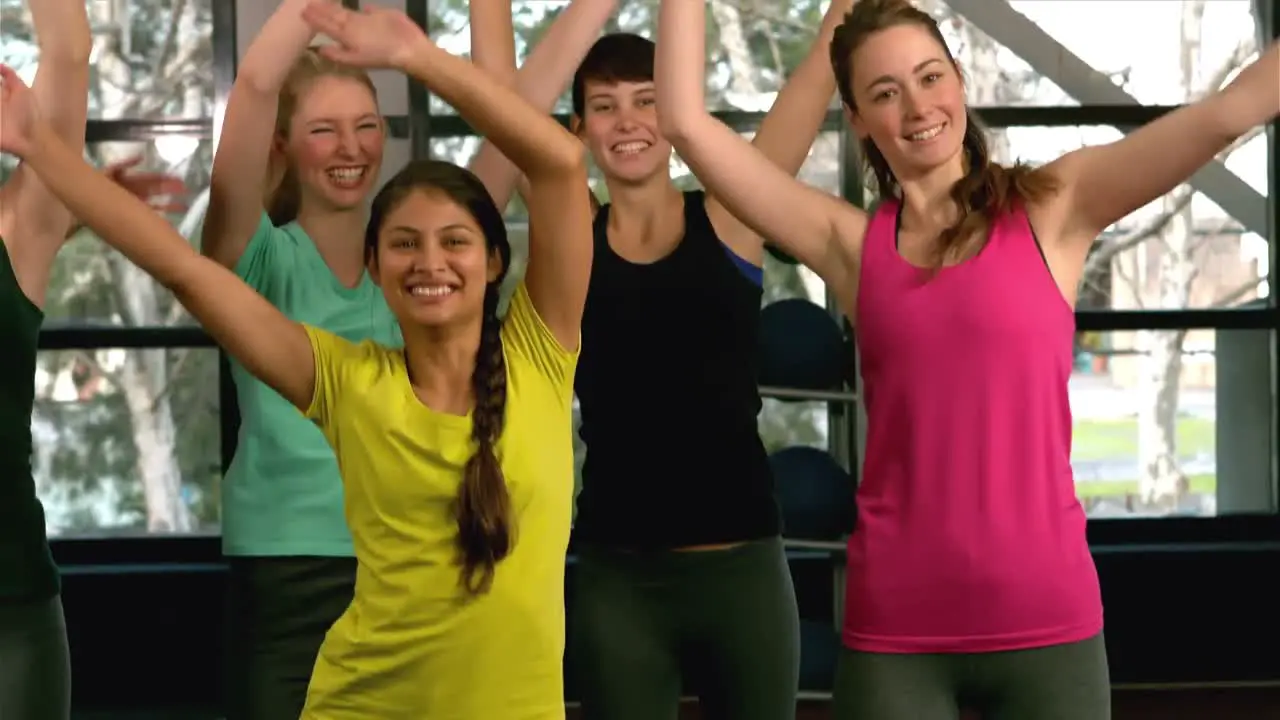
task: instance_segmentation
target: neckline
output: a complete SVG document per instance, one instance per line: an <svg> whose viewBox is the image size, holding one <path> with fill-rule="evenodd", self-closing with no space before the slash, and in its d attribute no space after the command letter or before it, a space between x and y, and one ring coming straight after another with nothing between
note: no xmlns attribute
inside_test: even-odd
<svg viewBox="0 0 1280 720"><path fill-rule="evenodd" d="M434 421L452 428L462 430L470 429L474 411L474 402L465 415L457 415L440 411L429 406L417 395L408 369L407 350L402 348L393 352L394 356L400 368L401 386L407 397L408 402L417 411L421 411Z"/></svg>
<svg viewBox="0 0 1280 720"><path fill-rule="evenodd" d="M21 304L30 312L34 313L40 321L44 319L44 310L33 301L22 286L13 263L6 241L0 236L0 252L4 259L5 275L2 279L9 281L17 289L17 293L21 298Z"/></svg>
<svg viewBox="0 0 1280 720"><path fill-rule="evenodd" d="M691 195L696 195L695 191L685 191L680 194L683 206L681 210L683 226L675 244L667 253L649 261L635 261L624 256L615 249L610 240L608 225L608 218L612 203L605 204L597 212L597 221L600 225L603 239L603 244L609 255L625 266L637 268L648 268L657 267L668 263L678 256L688 243L689 230L692 226L691 219L692 206Z"/></svg>
<svg viewBox="0 0 1280 720"><path fill-rule="evenodd" d="M938 268L922 267L912 262L903 255L900 246L900 235L905 203L895 199L896 207L893 211L894 220L891 233L889 234L890 250L895 259L906 268L918 274L939 276L945 273L949 274L972 264L980 258L989 248L996 228L993 223L988 229L986 237L981 248L971 256L951 265L944 265Z"/></svg>
<svg viewBox="0 0 1280 720"><path fill-rule="evenodd" d="M314 240L296 219L281 228L287 233L294 235L296 239L305 240L304 244L313 255L313 259L323 267L332 290L345 299L359 299L368 292L368 286L373 282L367 268L362 268L359 281L354 286L348 287L340 281L319 250Z"/></svg>

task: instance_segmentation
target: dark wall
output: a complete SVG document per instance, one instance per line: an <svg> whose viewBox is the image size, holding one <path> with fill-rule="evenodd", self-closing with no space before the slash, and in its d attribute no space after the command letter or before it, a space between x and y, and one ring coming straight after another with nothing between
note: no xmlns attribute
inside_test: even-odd
<svg viewBox="0 0 1280 720"><path fill-rule="evenodd" d="M1095 553L1106 602L1108 644L1115 683L1170 683L1242 681L1280 681L1280 583L1276 583L1280 560L1280 548L1240 549L1226 547L1186 551L1119 551ZM93 548L59 548L65 570L64 598L72 646L76 708L82 709L217 708L220 685L224 578L216 557L216 544L211 542L203 557L179 568L144 564L107 568L67 562ZM829 610L830 575L820 563L794 564L804 614L810 617ZM164 541L140 540L138 548L150 546L160 555ZM179 716L197 720L195 712L184 710Z"/></svg>

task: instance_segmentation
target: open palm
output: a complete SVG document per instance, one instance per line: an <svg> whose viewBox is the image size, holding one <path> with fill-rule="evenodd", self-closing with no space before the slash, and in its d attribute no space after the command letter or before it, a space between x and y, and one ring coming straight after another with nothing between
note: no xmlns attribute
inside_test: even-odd
<svg viewBox="0 0 1280 720"><path fill-rule="evenodd" d="M413 55L418 44L427 38L422 30L402 11L376 7L355 11L344 8L335 3L316 0L309 4L302 15L315 31L331 38L338 44L321 47L321 53L338 62L366 68L392 67L399 68Z"/></svg>
<svg viewBox="0 0 1280 720"><path fill-rule="evenodd" d="M37 108L31 91L13 69L6 65L0 65L0 151L14 154L24 158L30 150L34 132L39 120Z"/></svg>

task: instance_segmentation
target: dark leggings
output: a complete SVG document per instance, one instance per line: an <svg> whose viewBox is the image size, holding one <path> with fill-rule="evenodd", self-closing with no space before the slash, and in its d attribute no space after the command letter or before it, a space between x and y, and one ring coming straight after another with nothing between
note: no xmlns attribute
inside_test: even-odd
<svg viewBox="0 0 1280 720"><path fill-rule="evenodd" d="M71 672L65 621L60 597L31 602L0 602L0 718L28 720L67 720L70 715Z"/></svg>
<svg viewBox="0 0 1280 720"><path fill-rule="evenodd" d="M227 640L228 658L226 720L296 720L302 712L312 671L325 634L351 603L354 593L356 566L355 558L327 557L229 557Z"/></svg>
<svg viewBox="0 0 1280 720"><path fill-rule="evenodd" d="M1110 716L1110 683L1103 635L1085 641L1035 649L975 654L886 654L857 652L847 648L842 651L835 683L834 720L958 720L961 709L975 711L982 720L1108 720Z"/></svg>
<svg viewBox="0 0 1280 720"><path fill-rule="evenodd" d="M682 692L698 695L703 716L709 720L791 720L795 717L799 658L798 615L793 585L780 539L772 538L721 550L632 552L589 547L580 551L571 594L569 639L571 667L582 699L583 720L675 720Z"/></svg>

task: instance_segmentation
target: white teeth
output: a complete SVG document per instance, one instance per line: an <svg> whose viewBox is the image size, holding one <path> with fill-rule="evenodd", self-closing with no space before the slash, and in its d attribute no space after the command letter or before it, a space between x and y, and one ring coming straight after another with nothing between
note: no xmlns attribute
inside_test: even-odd
<svg viewBox="0 0 1280 720"><path fill-rule="evenodd" d="M925 141L937 136L942 130L944 126L942 124L929 129L908 135L907 138L914 142L918 142Z"/></svg>
<svg viewBox="0 0 1280 720"><path fill-rule="evenodd" d="M442 297L452 293L454 291L452 287L448 286L412 286L409 289L411 295L429 297Z"/></svg>
<svg viewBox="0 0 1280 720"><path fill-rule="evenodd" d="M642 141L635 141L633 142L619 143L613 147L613 151L618 154L629 155L636 154L643 151L649 147L650 143Z"/></svg>
<svg viewBox="0 0 1280 720"><path fill-rule="evenodd" d="M359 184L362 180L366 170L362 167L360 168L342 168L332 169L327 172L328 177L336 184L343 186L354 186Z"/></svg>

